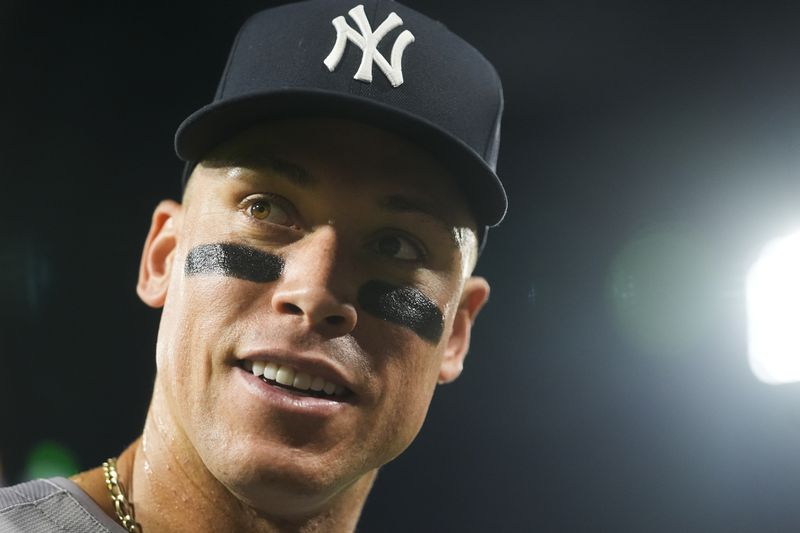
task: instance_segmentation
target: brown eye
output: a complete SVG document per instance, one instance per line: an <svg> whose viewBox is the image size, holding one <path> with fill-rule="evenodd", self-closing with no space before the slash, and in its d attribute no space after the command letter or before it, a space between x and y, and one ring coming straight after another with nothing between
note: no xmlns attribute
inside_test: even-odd
<svg viewBox="0 0 800 533"><path fill-rule="evenodd" d="M292 225L292 220L285 209L277 202L271 199L265 198L259 198L253 200L247 208L247 214L257 220L273 224L284 225L288 226Z"/></svg>
<svg viewBox="0 0 800 533"><path fill-rule="evenodd" d="M383 255L393 256L399 252L402 248L402 243L398 237L385 237L378 241L378 251Z"/></svg>
<svg viewBox="0 0 800 533"><path fill-rule="evenodd" d="M268 202L262 201L257 201L250 206L250 214L255 218L262 220L266 219L270 214L272 210L271 206Z"/></svg>
<svg viewBox="0 0 800 533"><path fill-rule="evenodd" d="M374 243L374 248L378 254L392 258L408 261L415 261L424 258L424 253L410 239L397 235L388 235L380 238Z"/></svg>

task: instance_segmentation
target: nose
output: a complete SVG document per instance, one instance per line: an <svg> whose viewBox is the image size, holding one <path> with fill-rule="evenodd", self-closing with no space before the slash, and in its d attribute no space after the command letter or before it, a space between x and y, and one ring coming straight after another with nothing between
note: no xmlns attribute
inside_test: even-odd
<svg viewBox="0 0 800 533"><path fill-rule="evenodd" d="M327 338L341 337L353 331L357 321L357 313L353 304L348 301L347 295L351 292L346 289L348 281L342 277L343 267L338 257L340 253L338 237L333 227L326 226L306 235L300 242L299 240L285 256L285 265L282 277L278 282L272 297L272 308L283 317L295 316L299 326L318 333Z"/></svg>

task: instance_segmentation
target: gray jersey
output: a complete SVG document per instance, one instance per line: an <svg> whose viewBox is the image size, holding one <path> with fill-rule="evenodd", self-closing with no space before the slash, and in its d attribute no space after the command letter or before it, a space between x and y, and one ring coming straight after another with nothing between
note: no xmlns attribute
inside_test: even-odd
<svg viewBox="0 0 800 533"><path fill-rule="evenodd" d="M35 480L0 489L0 533L30 532L35 533L67 532L72 533L126 533L124 528L106 515L94 501L72 481L64 478L52 478Z"/></svg>

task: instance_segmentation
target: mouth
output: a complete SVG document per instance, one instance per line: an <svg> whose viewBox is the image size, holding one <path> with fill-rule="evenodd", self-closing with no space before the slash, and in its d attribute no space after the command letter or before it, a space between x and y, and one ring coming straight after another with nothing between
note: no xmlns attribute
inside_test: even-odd
<svg viewBox="0 0 800 533"><path fill-rule="evenodd" d="M346 401L354 394L347 388L327 380L319 376L315 376L298 370L288 365L265 361L256 361L244 360L239 362L239 367L259 378L266 384L283 389L297 396L319 398L331 401Z"/></svg>

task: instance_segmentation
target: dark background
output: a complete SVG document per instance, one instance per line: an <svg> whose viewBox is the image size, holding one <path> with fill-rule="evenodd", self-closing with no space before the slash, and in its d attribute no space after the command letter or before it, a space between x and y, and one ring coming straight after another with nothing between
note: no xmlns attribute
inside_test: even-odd
<svg viewBox="0 0 800 533"><path fill-rule="evenodd" d="M797 385L771 386L758 381L748 367L744 285L746 273L766 241L800 227L800 9L789 4L553 1L545 2L410 1L406 3L445 23L492 59L505 83L506 109L499 167L510 197L509 217L492 234L478 270L493 283L492 300L477 323L464 377L439 391L419 438L404 455L383 470L366 505L360 531L439 531L800 532L800 389ZM245 17L270 2L89 4L6 1L0 7L0 418L0 449L7 482L21 481L29 449L45 439L63 444L85 469L120 451L141 429L151 389L158 314L139 302L134 292L140 251L153 207L161 197L177 197L180 166L172 151L172 135L183 117L211 99L234 34Z"/></svg>

